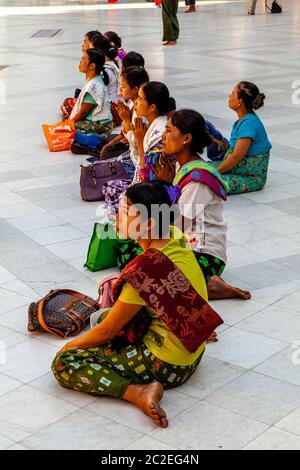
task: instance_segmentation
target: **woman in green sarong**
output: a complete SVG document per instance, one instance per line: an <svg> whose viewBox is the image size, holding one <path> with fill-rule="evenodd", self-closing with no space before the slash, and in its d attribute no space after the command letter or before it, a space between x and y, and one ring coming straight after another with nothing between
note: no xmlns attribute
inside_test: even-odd
<svg viewBox="0 0 300 470"><path fill-rule="evenodd" d="M265 95L259 91L258 87L254 84L249 82L241 82L234 87L229 99L229 108L235 111L238 118L233 127L229 144L230 148L224 158L222 162L212 162L213 165L217 167L223 178L229 186L229 195L238 194L262 190L266 184L270 153L272 147L263 124L255 111L261 108L264 104Z"/></svg>
<svg viewBox="0 0 300 470"><path fill-rule="evenodd" d="M204 277L192 251L181 245L182 233L177 234L175 229L161 222L163 214L165 220L172 222L172 201L169 193L170 187L163 182L156 181L137 184L128 188L120 203L120 210L117 217L116 228L120 239L134 238L143 249L143 253L132 261L114 283L113 290L114 305L100 319L95 327L66 344L53 360L52 371L58 382L64 387L99 396L108 396L122 399L139 407L156 425L164 428L168 426L168 420L165 412L160 405L164 390L177 387L184 383L193 375L201 360L205 350L207 340L214 330L224 322L219 316L207 303L207 291ZM156 214L154 207L159 209Z"/></svg>
<svg viewBox="0 0 300 470"><path fill-rule="evenodd" d="M177 16L178 9L178 5L179 1L177 0L162 0L161 4L162 6L163 31L163 41L165 46L169 46L176 45L179 34L179 24Z"/></svg>

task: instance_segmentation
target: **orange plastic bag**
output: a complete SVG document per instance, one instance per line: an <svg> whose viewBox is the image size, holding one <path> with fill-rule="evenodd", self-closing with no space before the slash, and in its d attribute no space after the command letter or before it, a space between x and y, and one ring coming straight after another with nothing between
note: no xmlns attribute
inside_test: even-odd
<svg viewBox="0 0 300 470"><path fill-rule="evenodd" d="M53 152L64 151L71 149L71 145L75 137L75 126L73 120L66 120L53 124L46 124L42 125L43 131L48 144L49 150Z"/></svg>

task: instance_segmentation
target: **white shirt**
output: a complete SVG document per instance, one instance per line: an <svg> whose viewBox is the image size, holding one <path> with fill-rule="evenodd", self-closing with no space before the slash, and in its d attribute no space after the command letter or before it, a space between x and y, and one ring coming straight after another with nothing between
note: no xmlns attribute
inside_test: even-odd
<svg viewBox="0 0 300 470"><path fill-rule="evenodd" d="M143 141L144 151L145 153L149 150L153 148L156 144L162 140L163 133L164 133L167 122L167 116L163 115L165 116L160 116L155 119L150 125L146 133Z"/></svg>
<svg viewBox="0 0 300 470"><path fill-rule="evenodd" d="M182 188L182 193L178 202L182 215L186 218L193 222L193 227L196 233L192 232L192 239L195 235L196 240L195 247L193 243L192 248L196 251L208 254L219 258L226 264L227 259L226 252L226 241L227 225L223 218L223 211L224 207L222 199L215 194L209 187L201 183L195 182L191 182ZM184 231L188 239L191 240L191 229Z"/></svg>
<svg viewBox="0 0 300 470"><path fill-rule="evenodd" d="M118 93L120 72L117 66L114 62L115 61L109 61L104 64L105 71L107 72L107 73L109 77L109 83L107 86L108 91L109 99L112 102L117 102L121 100L121 96Z"/></svg>
<svg viewBox="0 0 300 470"><path fill-rule="evenodd" d="M165 128L167 121L167 116L160 116L152 122L148 128L143 141L144 153L145 153L154 147L157 143L161 141ZM126 135L130 148L130 156L135 166L136 170L133 182L136 183L138 180L139 168L140 166L139 161L140 161L137 144L136 140L134 136L133 131L129 131ZM132 117L133 123L136 116L135 110Z"/></svg>

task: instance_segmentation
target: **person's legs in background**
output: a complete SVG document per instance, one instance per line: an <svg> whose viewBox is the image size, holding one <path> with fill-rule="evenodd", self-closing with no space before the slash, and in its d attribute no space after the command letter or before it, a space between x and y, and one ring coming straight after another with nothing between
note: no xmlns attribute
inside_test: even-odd
<svg viewBox="0 0 300 470"><path fill-rule="evenodd" d="M178 0L162 0L162 8L163 30L163 41L166 43L163 45L175 45L179 35L179 24L177 16L178 8Z"/></svg>
<svg viewBox="0 0 300 470"><path fill-rule="evenodd" d="M255 15L256 6L257 2L257 0L247 0L248 8L248 14L251 15Z"/></svg>
<svg viewBox="0 0 300 470"><path fill-rule="evenodd" d="M186 13L191 13L196 12L196 9L195 4L196 0L185 0L185 5L189 7L185 12Z"/></svg>

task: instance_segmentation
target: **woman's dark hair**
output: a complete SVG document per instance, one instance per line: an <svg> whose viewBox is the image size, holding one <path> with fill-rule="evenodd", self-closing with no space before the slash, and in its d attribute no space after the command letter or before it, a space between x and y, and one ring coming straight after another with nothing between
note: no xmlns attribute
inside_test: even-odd
<svg viewBox="0 0 300 470"><path fill-rule="evenodd" d="M147 72L144 68L138 67L130 67L126 69L121 73L122 78L123 76L131 88L133 88L137 86L139 88L144 84L149 81L149 77Z"/></svg>
<svg viewBox="0 0 300 470"><path fill-rule="evenodd" d="M102 50L94 49L87 49L86 52L89 58L90 65L91 64L95 64L95 70L97 75L103 74L103 80L105 85L108 85L109 81L109 78L107 73L105 69L104 70L105 59L105 55L103 51Z"/></svg>
<svg viewBox="0 0 300 470"><path fill-rule="evenodd" d="M91 40L92 44L93 44L94 48L102 50L107 57L111 60L113 60L117 57L118 53L118 50L113 47L105 36L100 33L99 34L94 36Z"/></svg>
<svg viewBox="0 0 300 470"><path fill-rule="evenodd" d="M97 30L93 31L90 31L85 34L85 36L89 39L90 43L94 37L98 35L101 35L101 33Z"/></svg>
<svg viewBox="0 0 300 470"><path fill-rule="evenodd" d="M247 110L251 111L256 110L264 106L265 94L261 93L256 85L250 82L243 81L238 84L238 98L242 99Z"/></svg>
<svg viewBox="0 0 300 470"><path fill-rule="evenodd" d="M110 31L106 32L105 31L104 35L109 41L109 42L113 44L113 45L116 49L120 49L122 46L122 41L121 39L116 32Z"/></svg>
<svg viewBox="0 0 300 470"><path fill-rule="evenodd" d="M165 115L172 111L176 109L176 103L174 98L170 97L169 91L166 85L160 82L151 81L142 86L148 105L155 105L160 116Z"/></svg>
<svg viewBox="0 0 300 470"><path fill-rule="evenodd" d="M145 61L142 55L134 51L129 51L125 56L122 61L122 65L123 69L134 66L143 67L145 66Z"/></svg>
<svg viewBox="0 0 300 470"><path fill-rule="evenodd" d="M190 148L191 152L195 154L197 153L202 154L205 147L209 146L212 142L211 138L206 130L206 124L205 120L201 114L196 111L188 109L183 109L171 113L170 118L171 122L175 127L179 129L181 133L185 135L189 133L192 137L192 140L190 144Z"/></svg>
<svg viewBox="0 0 300 470"><path fill-rule="evenodd" d="M179 215L178 207L173 205L167 190L172 186L168 183L163 181L151 181L134 184L126 190L125 194L132 204L142 206L141 216L142 220L146 220L152 217L157 217L155 231L155 235L160 238L168 234L170 227L169 223L173 224L175 216ZM165 212L154 210L154 206L157 209L161 207L163 205L173 209L169 213L170 216L167 221ZM178 212L174 214L174 208Z"/></svg>

